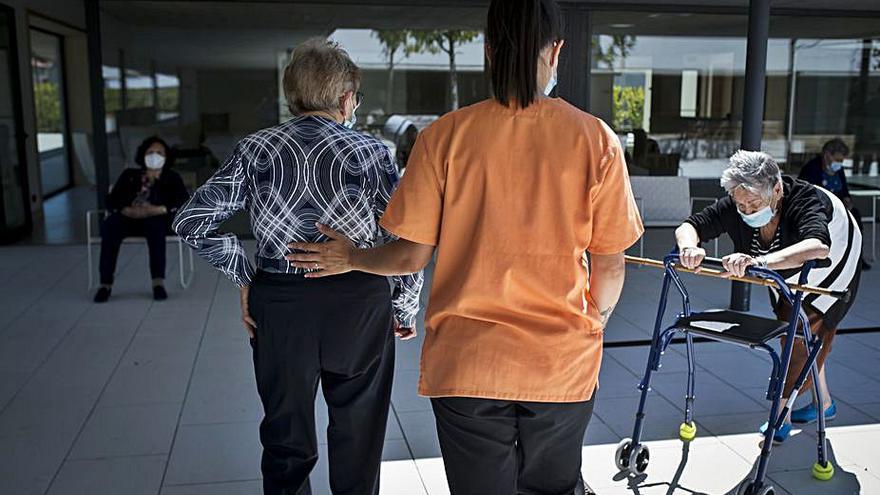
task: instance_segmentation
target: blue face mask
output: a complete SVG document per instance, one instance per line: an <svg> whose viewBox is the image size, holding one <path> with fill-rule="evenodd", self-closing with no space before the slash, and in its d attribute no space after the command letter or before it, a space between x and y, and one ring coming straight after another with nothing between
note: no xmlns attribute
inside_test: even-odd
<svg viewBox="0 0 880 495"><path fill-rule="evenodd" d="M772 220L774 213L770 206L767 206L754 213L748 215L743 213L738 209L737 210L745 223L752 228L760 228L768 224Z"/></svg>
<svg viewBox="0 0 880 495"><path fill-rule="evenodd" d="M553 74L547 84L547 85L544 90L544 95L549 97L551 93L556 86L557 84L557 78L555 74Z"/></svg>
<svg viewBox="0 0 880 495"><path fill-rule="evenodd" d="M830 168L833 173L837 173L838 172L844 168L844 166L843 162L833 162L830 164Z"/></svg>

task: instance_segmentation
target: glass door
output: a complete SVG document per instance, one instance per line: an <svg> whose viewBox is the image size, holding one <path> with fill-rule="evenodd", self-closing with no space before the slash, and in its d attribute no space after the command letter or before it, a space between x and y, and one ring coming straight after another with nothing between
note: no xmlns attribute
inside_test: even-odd
<svg viewBox="0 0 880 495"><path fill-rule="evenodd" d="M31 43L31 63L37 128L38 132L37 138L43 198L69 187L73 183L69 157L64 73L63 66L63 37L31 27L30 33Z"/></svg>
<svg viewBox="0 0 880 495"><path fill-rule="evenodd" d="M23 154L25 135L23 131L19 79L14 9L0 4L0 243L8 243L19 239L30 231L31 221L26 176L26 161Z"/></svg>

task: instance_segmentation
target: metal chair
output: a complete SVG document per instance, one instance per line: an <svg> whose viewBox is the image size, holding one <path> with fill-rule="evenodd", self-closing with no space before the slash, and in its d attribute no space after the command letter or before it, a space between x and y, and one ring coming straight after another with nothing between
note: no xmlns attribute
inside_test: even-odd
<svg viewBox="0 0 880 495"><path fill-rule="evenodd" d="M93 245L100 245L101 241L101 235L95 235L93 226L100 215L100 221L108 216L108 212L105 210L94 209L86 212L87 247L88 269L88 289L91 290L95 288L99 285L95 271L93 256ZM192 249L185 245L180 236L166 236L166 243L177 243L178 247L179 263L179 283L181 288L186 289L190 284L194 275L194 259ZM123 242L124 244L145 243L145 239L138 237L128 237Z"/></svg>

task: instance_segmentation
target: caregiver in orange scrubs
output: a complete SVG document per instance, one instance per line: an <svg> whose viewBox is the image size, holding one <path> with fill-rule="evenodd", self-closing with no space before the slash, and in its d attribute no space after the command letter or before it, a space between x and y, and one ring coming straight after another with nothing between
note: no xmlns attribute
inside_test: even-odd
<svg viewBox="0 0 880 495"><path fill-rule="evenodd" d="M360 250L334 231L319 226L332 241L321 244L291 244L294 254L287 256L294 266L315 270L309 277L329 276L354 270L383 275L413 273L427 265L436 249L437 258L426 317L426 334L422 355L419 394L431 398L451 494L564 494L581 490L581 444L592 410L602 353L603 330L620 295L625 273L623 252L644 233L630 187L622 150L616 134L602 121L559 98L550 98L563 42L560 13L554 0L494 0L489 8L486 46L494 98L447 114L423 131L415 144L405 174L380 223L400 240L377 248ZM590 253L589 269L583 261L584 252Z"/></svg>

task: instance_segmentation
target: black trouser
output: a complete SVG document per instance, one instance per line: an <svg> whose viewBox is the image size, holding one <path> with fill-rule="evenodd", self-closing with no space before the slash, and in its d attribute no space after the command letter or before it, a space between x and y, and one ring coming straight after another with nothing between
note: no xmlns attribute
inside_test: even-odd
<svg viewBox="0 0 880 495"><path fill-rule="evenodd" d="M540 403L454 397L432 399L441 450L452 495L489 495L538 494L568 495L585 493L580 471L583 439L593 409L593 401L570 403Z"/></svg>
<svg viewBox="0 0 880 495"><path fill-rule="evenodd" d="M273 274L259 271L250 287L249 310L257 325L253 346L256 380L265 415L260 427L260 436L263 447L262 466L264 493L268 495L311 494L308 478L318 459L314 411L315 394L320 380L329 411L328 439L330 486L334 494L377 494L379 486L379 470L389 407L394 365L394 350L390 287L386 278L356 272L322 279L306 279L298 275Z"/></svg>
<svg viewBox="0 0 880 495"><path fill-rule="evenodd" d="M102 238L99 270L101 284L109 285L113 283L117 260L121 244L126 237L145 237L149 251L151 278L164 278L166 266L166 236L168 229L168 215L162 215L141 219L128 218L120 213L113 213L102 222Z"/></svg>

